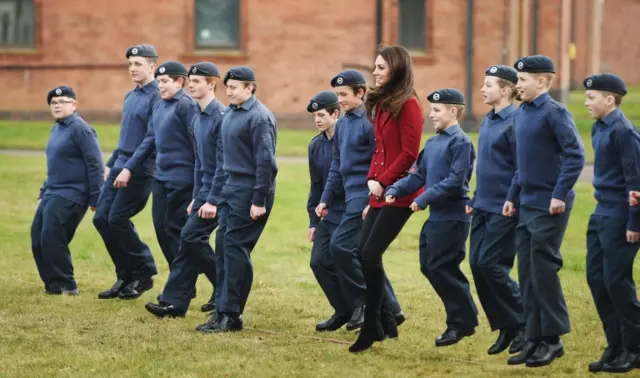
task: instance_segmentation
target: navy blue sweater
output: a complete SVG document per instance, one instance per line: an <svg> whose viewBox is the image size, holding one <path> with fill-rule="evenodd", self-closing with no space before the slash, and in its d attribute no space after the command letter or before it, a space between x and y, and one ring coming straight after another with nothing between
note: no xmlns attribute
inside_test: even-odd
<svg viewBox="0 0 640 378"><path fill-rule="evenodd" d="M346 201L360 197L369 197L367 178L375 146L374 128L365 115L364 105L362 105L349 112L339 119L335 127L333 160L325 188L320 201L330 206L338 193L344 192Z"/></svg>
<svg viewBox="0 0 640 378"><path fill-rule="evenodd" d="M194 179L195 159L195 144L192 127L193 118L198 111L197 106L191 97L186 94L182 88L172 98L156 102L153 108L149 130L142 143L126 164L126 168L132 171L137 168L156 150L156 164L155 179L162 181L168 181L192 183Z"/></svg>
<svg viewBox="0 0 640 378"><path fill-rule="evenodd" d="M104 167L101 152L95 131L75 113L68 117L58 121L53 128L46 147L47 167L47 178L40 192L40 199L55 195L61 196L80 205L95 207L104 181Z"/></svg>
<svg viewBox="0 0 640 378"><path fill-rule="evenodd" d="M147 133L153 107L155 103L161 100L157 82L158 81L154 80L144 86L136 88L127 93L124 100L120 133L117 149L113 153L106 165L110 168L123 168L133 155L144 139ZM151 156L141 163L141 173L146 175L153 176L155 165L155 157Z"/></svg>
<svg viewBox="0 0 640 378"><path fill-rule="evenodd" d="M507 197L508 201L517 202L518 197L521 206L525 206L548 210L552 198L564 201L567 208L571 208L575 197L573 188L579 177L585 162L584 148L571 115L564 106L551 98L548 93L544 93L530 103L523 103L516 114L515 119L515 128L517 148L517 164L518 168Z"/></svg>
<svg viewBox="0 0 640 378"><path fill-rule="evenodd" d="M239 106L230 105L222 121L221 128L223 163L223 171L217 172L215 180L222 180L220 175L226 175L226 184L254 188L252 204L256 206L265 206L267 196L275 193L275 180L278 169L276 163L275 154L277 138L277 129L275 117L255 96L251 96L246 102Z"/></svg>
<svg viewBox="0 0 640 378"><path fill-rule="evenodd" d="M509 105L497 113L493 109L486 115L481 124L479 132L478 149L478 156L476 170L476 187L474 196L469 205L473 208L478 210L492 213L501 214L503 206L516 170L516 144L514 128L514 118L516 110L513 105Z"/></svg>
<svg viewBox="0 0 640 378"><path fill-rule="evenodd" d="M224 182L217 182L218 187L214 193L213 188L214 184L213 180L216 172L217 160L217 144L220 134L220 126L225 109L223 105L214 98L203 110L194 117L193 129L196 143L196 155L194 175L194 185L193 198L198 197L208 202L209 197L213 201L215 201L215 193L219 193Z"/></svg>
<svg viewBox="0 0 640 378"><path fill-rule="evenodd" d="M627 230L640 232L640 207L630 207L628 203L628 191L640 191L640 134L637 130L626 118L620 110L616 109L601 120L595 122L592 129L592 142L595 155L593 185L595 189L595 196L597 203L594 214L615 217L628 216Z"/></svg>
<svg viewBox="0 0 640 378"><path fill-rule="evenodd" d="M328 138L326 133L324 131L312 139L308 147L308 155L310 179L310 190L307 205L307 210L309 215L310 223L309 227L316 227L320 219L316 215L315 210L319 203L327 181L332 162L333 150L333 145L332 140ZM330 208L329 206L327 216L323 218L325 222L339 224L344 210L344 193L342 192L334 196Z"/></svg>
<svg viewBox="0 0 640 378"><path fill-rule="evenodd" d="M468 202L469 182L472 176L475 153L473 146L467 135L463 132L459 125L454 125L428 139L423 150L418 158L417 167L412 168L409 175L398 181L386 190L386 194L398 198L415 192L424 186L426 190L413 201L422 209L429 207L429 221L470 221L470 217L465 213L465 206Z"/></svg>

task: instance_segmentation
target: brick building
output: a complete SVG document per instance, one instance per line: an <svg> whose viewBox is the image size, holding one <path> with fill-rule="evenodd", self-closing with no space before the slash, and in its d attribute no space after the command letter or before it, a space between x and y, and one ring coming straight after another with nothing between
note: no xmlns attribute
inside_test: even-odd
<svg viewBox="0 0 640 378"><path fill-rule="evenodd" d="M328 0L321 3L298 0L85 0L0 0L0 79L5 89L0 94L0 117L47 117L48 111L44 98L47 90L61 82L73 86L78 94L81 114L90 121L118 119L123 96L131 86L124 57L126 47L139 43L151 43L158 49L161 61L176 58L187 65L202 60L212 60L224 71L233 65L250 65L255 69L259 83L258 95L276 113L281 126L297 127L305 117L307 99L319 90L328 89L330 77L346 68L357 68L371 74L377 43L398 43L410 48L414 56L417 90L423 102L427 93L439 87L456 87L472 95L472 109L476 116L487 112L478 95L485 67L497 63L512 64L519 55L535 52L550 55L559 65L571 39L576 42L575 59L567 64L556 83L580 82L585 75L601 68L615 70L631 83L640 84L640 74L637 70L640 45L616 43L639 32L640 1L633 0ZM219 98L226 100L223 89L218 89ZM473 69L467 70L469 58ZM468 20L474 28L467 30ZM573 80L562 80L562 74Z"/></svg>

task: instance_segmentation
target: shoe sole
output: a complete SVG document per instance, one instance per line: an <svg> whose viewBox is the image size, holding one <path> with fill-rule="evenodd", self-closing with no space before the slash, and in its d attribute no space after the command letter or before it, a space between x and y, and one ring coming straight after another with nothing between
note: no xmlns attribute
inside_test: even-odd
<svg viewBox="0 0 640 378"><path fill-rule="evenodd" d="M446 342L440 342L436 341L435 344L436 347L441 347L455 345L466 337L469 337L473 335L475 333L470 333L472 334L465 335L460 338L459 339Z"/></svg>
<svg viewBox="0 0 640 378"><path fill-rule="evenodd" d="M531 368L547 366L551 364L555 359L560 358L564 355L564 350L561 350L558 354L551 359L547 361L537 362L539 361L528 362L527 360L526 365L526 366Z"/></svg>
<svg viewBox="0 0 640 378"><path fill-rule="evenodd" d="M357 330L361 328L363 324L360 324L356 325L347 325L346 328L347 331L353 331Z"/></svg>

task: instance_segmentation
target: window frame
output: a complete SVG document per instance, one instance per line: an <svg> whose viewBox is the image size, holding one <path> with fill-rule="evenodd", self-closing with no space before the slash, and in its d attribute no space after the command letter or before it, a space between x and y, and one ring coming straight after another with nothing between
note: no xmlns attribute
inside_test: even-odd
<svg viewBox="0 0 640 378"><path fill-rule="evenodd" d="M193 0L193 42L194 50L199 51L217 51L224 50L229 51L240 50L242 43L242 23L243 19L242 14L242 7L245 0L232 0L238 2L238 26L236 34L237 43L234 45L203 45L199 44L199 40L198 35L200 29L198 28L197 17L198 0Z"/></svg>
<svg viewBox="0 0 640 378"><path fill-rule="evenodd" d="M31 20L31 40L28 44L22 43L0 43L0 51L25 50L36 50L40 45L40 27L39 27L41 18L40 15L40 0L12 0L10 1L3 1L0 3L11 4L17 4L23 2L31 2L32 11L30 16Z"/></svg>

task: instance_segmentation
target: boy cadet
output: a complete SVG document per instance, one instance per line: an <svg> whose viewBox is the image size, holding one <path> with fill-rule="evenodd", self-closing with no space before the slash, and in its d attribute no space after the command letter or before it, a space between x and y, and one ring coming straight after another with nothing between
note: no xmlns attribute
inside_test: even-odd
<svg viewBox="0 0 640 378"><path fill-rule="evenodd" d="M491 329L500 331L497 341L488 349L488 354L497 354L508 348L510 353L518 353L524 344L524 318L519 285L510 276L516 252L516 235L517 217L507 217L501 214L505 199L516 170L516 145L514 127L514 118L516 109L512 103L517 97L517 71L511 67L495 64L486 70L484 84L481 90L484 103L493 107L483 120L480 129L478 143L478 155L476 171L476 192L466 208L467 214L473 215L471 225L469 261L479 299L485 311Z"/></svg>
<svg viewBox="0 0 640 378"><path fill-rule="evenodd" d="M323 193L316 211L317 217L326 217L329 213L328 208L336 201L343 201L342 197L337 199L335 194L344 193L344 212L339 224L330 241L330 251L341 289L342 301L349 309L351 315L346 325L348 331L360 328L364 321L365 284L361 266L357 253L360 232L363 222L363 214L369 203L369 189L367 183L367 177L375 146L373 127L365 115L363 101L366 91L366 81L364 75L357 70L349 69L338 74L330 82L338 95L340 104L345 113L338 121L335 127L333 160ZM388 279L384 277L390 307L395 315L398 326L404 321L404 317ZM333 327L337 327L339 323L335 323Z"/></svg>
<svg viewBox="0 0 640 378"><path fill-rule="evenodd" d="M220 75L216 65L209 62L199 62L189 68L189 91L198 104L199 113L193 119L193 128L196 144L196 159L195 164L193 198L187 210L189 217L181 233L179 253L173 262L170 274L158 304L149 303L145 306L148 311L159 317L168 317L184 316L188 308L195 286L199 271L206 272L207 277L216 277L215 255L209 241L211 234L218 224L216 201L224 182L213 182L217 163L222 158L217 156L216 149L224 107L215 97L215 88ZM215 288L210 300L201 308L203 312L213 311L215 307Z"/></svg>
<svg viewBox="0 0 640 378"><path fill-rule="evenodd" d="M69 245L79 224L84 216L89 206L94 212L104 180L104 171L102 157L95 131L76 114L76 96L72 88L65 86L59 86L48 92L47 99L55 123L46 147L47 169L47 178L40 191L37 210L31 228L32 251L39 274L44 284L46 294L61 294L78 295L79 291L75 280Z"/></svg>
<svg viewBox="0 0 640 378"><path fill-rule="evenodd" d="M465 206L468 200L469 182L471 178L475 156L474 148L468 137L459 126L458 119L464 109L464 96L456 89L447 88L433 92L426 99L432 104L429 116L437 131L437 135L428 139L417 161L417 170L388 188L385 194L387 203L392 203L395 199L415 192L424 186L425 190L410 206L414 212L424 210L429 206L430 211L429 218L425 223L420 234L420 264L422 273L426 276L443 302L447 316L447 330L434 341L437 347L452 345L458 342L464 337L473 335L478 324L476 308L470 292L469 282L459 267L465 256L465 247L470 225L470 218L465 212Z"/></svg>
<svg viewBox="0 0 640 378"><path fill-rule="evenodd" d="M182 63L175 61L167 61L156 69L155 76L158 83L162 100L157 102L153 107L150 126L147 135L134 154L125 165L125 170L116 178L115 187L125 186L130 176L129 171L134 171L156 150L155 181L153 187L152 217L157 238L170 269L178 252L180 241L180 232L186 222L188 215L186 211L192 199L194 182L195 157L192 121L197 111L196 105L183 89L187 76L187 69ZM153 286L153 281L149 280L139 284L138 296ZM216 279L211 276L212 285Z"/></svg>
<svg viewBox="0 0 640 378"><path fill-rule="evenodd" d="M105 183L101 193L93 223L100 234L115 266L117 280L110 289L98 294L99 299L117 298L120 294L123 299L133 299L141 293L139 285L158 273L149 247L139 238L131 219L146 206L152 188L155 159L150 157L140 165L140 169L132 172L127 186L119 188L114 186L114 182L143 140L148 130L152 107L160 98L157 82L154 78L153 74L157 60L157 54L154 46L142 44L128 48L125 55L128 60L130 76L136 87L125 95L118 146L107 163L105 171Z"/></svg>
<svg viewBox="0 0 640 378"><path fill-rule="evenodd" d="M515 117L515 129L517 149L517 169L503 209L503 215L512 217L515 213L515 201L519 200L519 223L517 230L518 273L526 322L526 342L519 354L509 358L508 363L512 365L525 363L529 368L551 364L555 358L563 355L564 351L560 336L570 332L569 316L558 273L563 264L560 249L575 196L573 189L584 165L584 149L570 114L562 105L552 99L548 94L554 75L554 63L547 56L535 55L522 58L514 64L518 72L517 89L523 101Z"/></svg>
<svg viewBox="0 0 640 378"><path fill-rule="evenodd" d="M318 217L315 210L318 205L327 181L332 161L333 146L332 139L334 134L335 124L340 114L338 97L333 91L322 91L314 96L310 101L307 107L307 111L313 114L316 126L321 132L309 142L308 151L310 182L310 190L307 205L310 220L308 238L313 244L311 255L311 268L319 284L330 304L334 309L334 314L328 319L317 324L315 329L320 332L336 330L348 322L351 314L350 304L344 303L338 278L329 248L331 238L340 222L344 208L344 193L337 193L327 214L323 219Z"/></svg>
<svg viewBox="0 0 640 378"><path fill-rule="evenodd" d="M637 367L640 355L640 308L632 273L634 260L638 251L640 239L640 208L628 206L627 193L632 190L640 190L640 134L619 109L623 97L627 92L625 83L615 74L599 74L585 78L586 105L592 116L597 120L593 125L592 140L595 156L593 184L597 203L594 213L590 217L587 233L587 280L599 315L602 322L608 346L599 360L589 364L589 371L628 372Z"/></svg>
<svg viewBox="0 0 640 378"><path fill-rule="evenodd" d="M275 116L255 97L257 85L254 71L250 67L240 66L229 70L223 79L230 105L222 121L219 147L222 151L223 164L217 166L214 181L219 180L219 175L224 175L226 180L217 203L217 211L220 221L216 236L216 263L217 273L216 296L216 310L208 322L197 327L197 331L208 333L241 331L243 327L243 314L253 281L253 268L250 255L265 227L273 205L275 192L275 179L278 171L275 158L277 132Z"/></svg>

